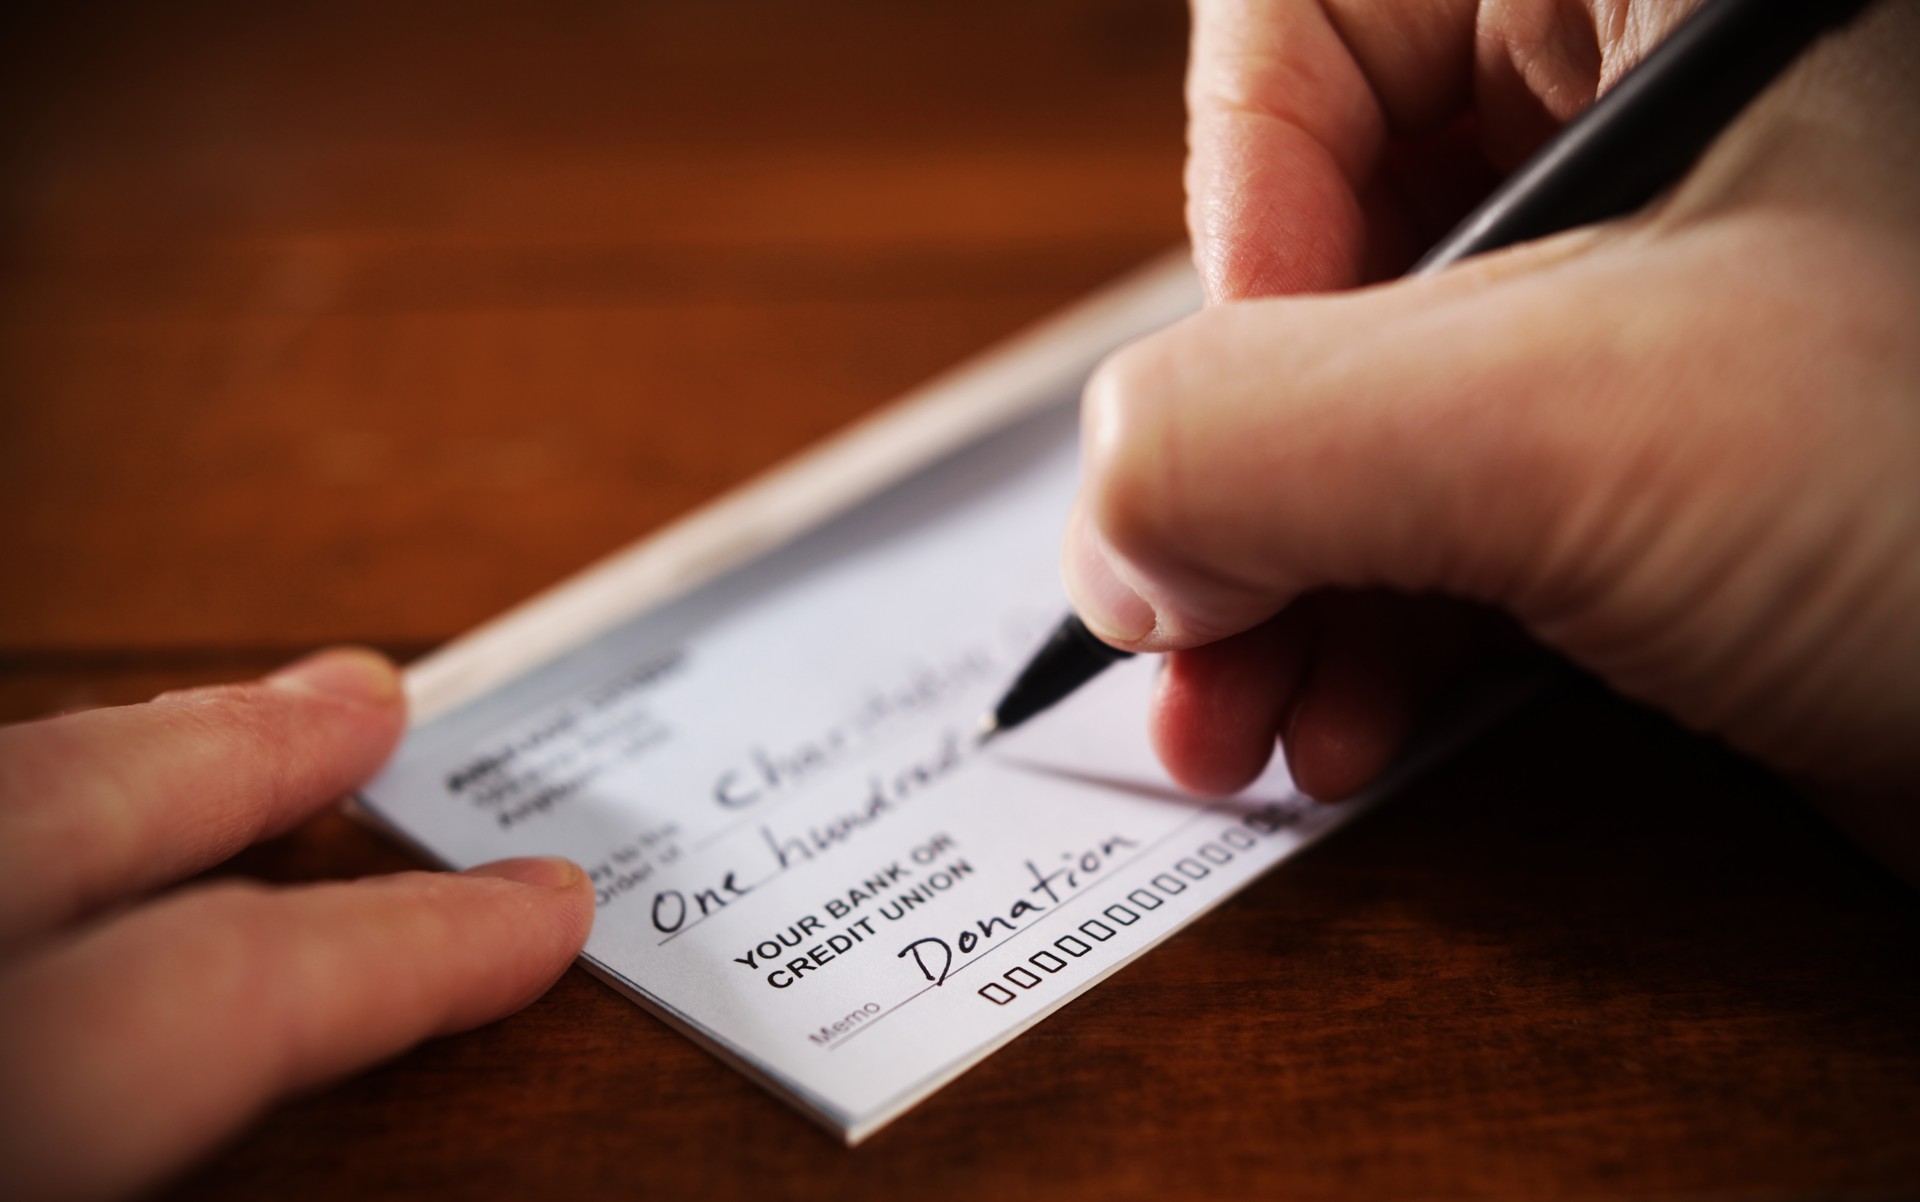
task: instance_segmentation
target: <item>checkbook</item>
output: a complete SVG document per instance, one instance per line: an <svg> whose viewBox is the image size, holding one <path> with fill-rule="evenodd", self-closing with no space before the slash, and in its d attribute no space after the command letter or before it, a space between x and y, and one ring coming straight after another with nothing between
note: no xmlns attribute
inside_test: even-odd
<svg viewBox="0 0 1920 1202"><path fill-rule="evenodd" d="M393 761L356 799L367 816L429 856L456 869L518 854L566 855L588 870L598 905L584 966L647 1010L854 1144L1369 804L1320 805L1299 796L1280 760L1239 796L1201 800L1177 790L1158 765L1144 733L1153 657L1123 663L1058 708L981 748L974 727L1067 606L1057 570L1058 542L1078 478L1077 399L1089 371L1111 349L1198 309L1199 288L1183 254L1159 261L893 405L818 448L419 662L407 674L414 724Z"/></svg>

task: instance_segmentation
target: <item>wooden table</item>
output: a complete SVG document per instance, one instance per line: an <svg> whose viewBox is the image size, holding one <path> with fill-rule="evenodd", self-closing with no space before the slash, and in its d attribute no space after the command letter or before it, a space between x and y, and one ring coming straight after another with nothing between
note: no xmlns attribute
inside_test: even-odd
<svg viewBox="0 0 1920 1202"><path fill-rule="evenodd" d="M52 5L0 37L5 112L0 255L1 710L14 718L264 670L318 643L364 641L409 658L721 491L1179 238L1184 14L1175 0L979 0L935 6L884 0L704 0L628 4ZM1758 770L1596 691L1544 706L1101 986L852 1153L577 970L527 1012L279 1109L178 1186L181 1196L587 1198L1868 1197L1920 1195L1920 905ZM352 875L403 866L402 853L334 816L243 858L240 868L277 880Z"/></svg>

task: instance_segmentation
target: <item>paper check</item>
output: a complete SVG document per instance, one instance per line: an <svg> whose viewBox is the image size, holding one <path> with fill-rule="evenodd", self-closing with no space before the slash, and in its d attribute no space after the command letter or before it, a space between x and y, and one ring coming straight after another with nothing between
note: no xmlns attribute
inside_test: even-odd
<svg viewBox="0 0 1920 1202"><path fill-rule="evenodd" d="M458 868L510 855L564 854L588 868L599 896L586 962L607 981L855 1142L1359 809L1301 800L1280 763L1239 797L1201 802L1174 789L1148 749L1143 722L1155 663L1144 657L1113 670L1067 704L978 751L972 728L1064 608L1056 552L1077 476L1076 399L1085 371L1111 346L1190 310L1197 295L1183 266L1159 266L1057 328L942 385L851 448L841 446L712 529L671 534L541 601L420 669L413 682L426 715L361 800L381 821ZM823 515L791 515L780 488L798 504L841 486ZM797 530L768 532L750 514L786 514ZM906 457L904 479L863 467ZM875 471L879 485L844 483Z"/></svg>

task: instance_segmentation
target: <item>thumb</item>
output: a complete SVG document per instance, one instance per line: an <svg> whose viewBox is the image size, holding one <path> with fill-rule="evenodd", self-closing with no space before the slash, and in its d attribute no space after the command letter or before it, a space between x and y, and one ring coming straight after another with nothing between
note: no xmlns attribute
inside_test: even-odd
<svg viewBox="0 0 1920 1202"><path fill-rule="evenodd" d="M1467 275L1417 280L1343 296L1224 304L1118 352L1091 378L1083 406L1085 476L1068 532L1063 572L1076 608L1098 636L1134 651L1178 651L1248 631L1305 591L1326 586L1446 591L1497 603L1531 605L1545 589L1572 586L1556 548L1574 532L1615 458L1603 415L1579 399L1598 390L1591 377L1631 366L1596 364L1596 348L1571 345L1595 326L1569 316L1570 302L1532 279L1518 286L1476 267ZM1610 432L1631 443L1639 433L1624 427Z"/></svg>

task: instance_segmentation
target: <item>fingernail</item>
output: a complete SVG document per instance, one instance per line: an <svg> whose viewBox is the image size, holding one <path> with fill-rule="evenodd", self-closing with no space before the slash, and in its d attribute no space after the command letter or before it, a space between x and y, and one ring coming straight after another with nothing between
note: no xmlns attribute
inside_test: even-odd
<svg viewBox="0 0 1920 1202"><path fill-rule="evenodd" d="M281 669L267 677L267 683L273 687L372 704L384 704L394 699L401 691L400 675L389 661L375 652L363 648L348 647L330 649L315 653Z"/></svg>
<svg viewBox="0 0 1920 1202"><path fill-rule="evenodd" d="M1101 638L1128 644L1151 635L1157 623L1156 611L1118 574L1111 552L1091 525L1077 514L1065 565L1067 588L1083 621Z"/></svg>
<svg viewBox="0 0 1920 1202"><path fill-rule="evenodd" d="M467 870L465 875L500 878L527 885L556 890L565 890L574 887L584 876L583 871L571 861L560 857L521 857L492 862Z"/></svg>

